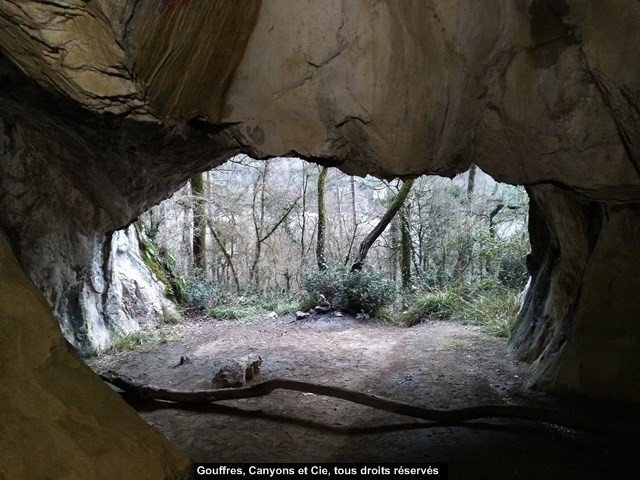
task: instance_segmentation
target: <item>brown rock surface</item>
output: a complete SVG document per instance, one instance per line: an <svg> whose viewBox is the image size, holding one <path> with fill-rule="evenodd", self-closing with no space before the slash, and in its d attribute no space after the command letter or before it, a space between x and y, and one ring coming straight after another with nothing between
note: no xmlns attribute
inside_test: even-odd
<svg viewBox="0 0 640 480"><path fill-rule="evenodd" d="M252 1L42 1L22 2L5 0L0 7L0 105L0 227L7 232L23 266L60 316L74 318L76 332L88 327L89 313L75 307L82 298L100 314L100 294L92 261L104 253L105 237L185 182L188 177L241 151L262 158L290 154L338 166L348 172L379 175L456 174L473 162L499 180L527 185L532 199L530 265L533 281L511 342L521 358L536 362L536 384L548 389L640 401L638 272L640 268L638 217L640 201L640 64L638 58L640 3L623 0L494 0L483 2L437 0L292 2L288 0ZM26 350L59 343L58 332L45 328L28 337L37 324L26 311L0 304L1 327L15 329L16 343L27 337ZM48 362L52 380L66 375L66 360ZM95 378L79 375L75 387L87 392L98 388ZM3 361L3 368L29 369L27 358L19 356ZM87 429L98 435L111 435L96 425Z"/></svg>
<svg viewBox="0 0 640 480"><path fill-rule="evenodd" d="M0 327L0 456L0 479L62 478L69 479L190 479L191 467L189 459L146 423L70 351L42 295L23 273L4 235L0 233L0 304L2 308Z"/></svg>

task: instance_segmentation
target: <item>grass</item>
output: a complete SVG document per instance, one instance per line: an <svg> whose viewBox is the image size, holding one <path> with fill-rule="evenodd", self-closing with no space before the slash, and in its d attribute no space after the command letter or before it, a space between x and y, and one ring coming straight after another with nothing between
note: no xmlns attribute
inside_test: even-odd
<svg viewBox="0 0 640 480"><path fill-rule="evenodd" d="M460 321L461 323L480 326L488 334L500 337L507 337L512 329L519 307L518 292L504 288L497 288L487 291L465 291L458 287L450 287L438 289L419 295L409 302L408 308L398 315L384 313L383 319L395 324L403 325L408 327L413 326L427 319L448 319Z"/></svg>
<svg viewBox="0 0 640 480"><path fill-rule="evenodd" d="M274 312L279 316L295 312L300 309L301 302L298 298L293 298L282 295L255 295L251 296L240 297L230 302L207 309L207 314L214 318L222 320L240 320L250 318L262 314L270 312Z"/></svg>
<svg viewBox="0 0 640 480"><path fill-rule="evenodd" d="M126 335L120 335L115 337L110 350L117 352L133 350L149 343L154 339L153 333L149 331L139 331L141 332L136 332Z"/></svg>
<svg viewBox="0 0 640 480"><path fill-rule="evenodd" d="M174 331L170 329L166 329L168 330L164 330L160 331L159 340L160 343L167 343L175 341L181 340L185 337L183 335Z"/></svg>
<svg viewBox="0 0 640 480"><path fill-rule="evenodd" d="M115 337L109 350L111 352L117 352L132 351L145 346L152 344L156 342L161 343L168 343L174 341L181 340L184 336L171 329L162 329L158 331L144 330L126 335L119 335Z"/></svg>
<svg viewBox="0 0 640 480"><path fill-rule="evenodd" d="M183 322L183 318L180 312L170 309L163 307L162 310L161 320L163 324L171 325L175 325L179 324Z"/></svg>
<svg viewBox="0 0 640 480"><path fill-rule="evenodd" d="M446 344L453 347L468 347L472 345L470 341L465 339L460 338L450 337L445 340Z"/></svg>
<svg viewBox="0 0 640 480"><path fill-rule="evenodd" d="M263 311L263 310L253 305L221 305L208 310L208 315L214 318L222 320L237 320L249 318L257 315Z"/></svg>

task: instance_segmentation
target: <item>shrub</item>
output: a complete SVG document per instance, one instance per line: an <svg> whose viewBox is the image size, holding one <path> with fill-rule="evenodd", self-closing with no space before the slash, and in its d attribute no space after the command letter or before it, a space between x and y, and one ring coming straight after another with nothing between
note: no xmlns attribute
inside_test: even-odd
<svg viewBox="0 0 640 480"><path fill-rule="evenodd" d="M352 272L345 269L339 270L326 270L309 272L303 275L302 286L308 292L312 299L317 300L321 294L332 304L354 314L362 313L374 315L383 307L392 304L396 297L397 291L395 282L385 278L380 274L369 267L365 266L361 270Z"/></svg>
<svg viewBox="0 0 640 480"><path fill-rule="evenodd" d="M315 270L303 273L301 285L311 296L315 303L322 294L329 302L333 304L339 291L342 287L342 282L345 272L327 269L323 270Z"/></svg>
<svg viewBox="0 0 640 480"><path fill-rule="evenodd" d="M385 278L380 274L372 269L365 266L361 270L347 273L342 279L341 286L336 297L336 303L346 311L353 313L363 313L372 315L376 315L379 309L390 304L395 300L397 293L397 288L395 282Z"/></svg>
<svg viewBox="0 0 640 480"><path fill-rule="evenodd" d="M110 350L116 352L132 350L145 345L152 341L154 337L152 333L148 331L139 331L141 332L136 332L126 335L118 335L114 337Z"/></svg>
<svg viewBox="0 0 640 480"><path fill-rule="evenodd" d="M492 279L485 279L476 282L472 287L463 288L458 286L444 289L439 289L417 296L408 308L397 316L390 315L389 321L407 326L413 326L427 319L454 319L466 324L478 325L488 334L501 337L508 336L514 324L519 308L518 291L498 286Z"/></svg>
<svg viewBox="0 0 640 480"><path fill-rule="evenodd" d="M499 288L479 296L471 300L464 300L461 305L460 314L460 318L463 323L471 324L480 326L485 332L491 335L501 337L507 337L510 333L515 321L520 305L517 291L505 288Z"/></svg>
<svg viewBox="0 0 640 480"><path fill-rule="evenodd" d="M524 256L509 255L502 258L500 261L498 273L498 278L502 285L512 288L521 289L525 286L528 280L529 274Z"/></svg>
<svg viewBox="0 0 640 480"><path fill-rule="evenodd" d="M439 271L435 269L429 269L419 273L414 277L413 282L417 288L424 291L428 291L442 287L451 283L452 281L451 274L444 270Z"/></svg>
<svg viewBox="0 0 640 480"><path fill-rule="evenodd" d="M221 289L218 284L212 281L203 279L192 279L187 285L185 292L185 298L188 306L205 310L210 309L223 304L227 301L227 293Z"/></svg>

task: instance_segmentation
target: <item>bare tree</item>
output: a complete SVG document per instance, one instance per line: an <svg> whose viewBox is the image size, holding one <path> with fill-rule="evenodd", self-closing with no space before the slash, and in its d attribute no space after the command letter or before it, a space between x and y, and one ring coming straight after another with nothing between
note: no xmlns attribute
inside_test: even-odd
<svg viewBox="0 0 640 480"><path fill-rule="evenodd" d="M412 187L415 180L411 179L404 182L395 197L392 201L390 206L378 223L365 238L360 245L357 255L351 269L353 271L361 269L364 261L371 247L378 238L384 231L403 205Z"/></svg>
<svg viewBox="0 0 640 480"><path fill-rule="evenodd" d="M253 259L250 271L250 279L258 289L262 281L260 273L260 262L263 245L283 223L295 208L298 202L299 197L292 201L289 205L284 207L275 218L275 221L270 225L267 224L266 212L267 204L266 194L267 190L267 182L269 171L269 163L266 161L257 181L254 185L253 200L252 206L253 208L253 223L255 236L254 253Z"/></svg>

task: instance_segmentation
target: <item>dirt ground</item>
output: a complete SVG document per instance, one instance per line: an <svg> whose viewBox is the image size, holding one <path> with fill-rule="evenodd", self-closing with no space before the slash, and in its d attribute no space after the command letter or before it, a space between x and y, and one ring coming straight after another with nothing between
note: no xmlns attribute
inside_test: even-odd
<svg viewBox="0 0 640 480"><path fill-rule="evenodd" d="M612 411L612 422L624 423L630 409L624 406L555 398L526 389L530 367L512 359L504 340L486 336L476 327L441 321L424 323L412 328L399 328L378 322L328 314L297 320L291 315L278 318L262 317L247 321L220 321L195 318L171 328L182 336L182 340L152 346L134 351L100 356L89 363L97 371L111 369L144 383L183 390L212 389L211 379L225 361L254 353L263 357L262 371L253 382L276 378L289 378L352 389L430 408L447 409L491 403L543 406L602 419ZM640 437L632 426L630 435L589 433L541 423L512 420L485 419L454 426L439 425L313 394L279 390L265 397L222 402L213 406L187 410L168 404L134 404L142 417L199 462L448 462L450 479L597 479L640 478ZM182 355L188 355L192 362L177 366Z"/></svg>

